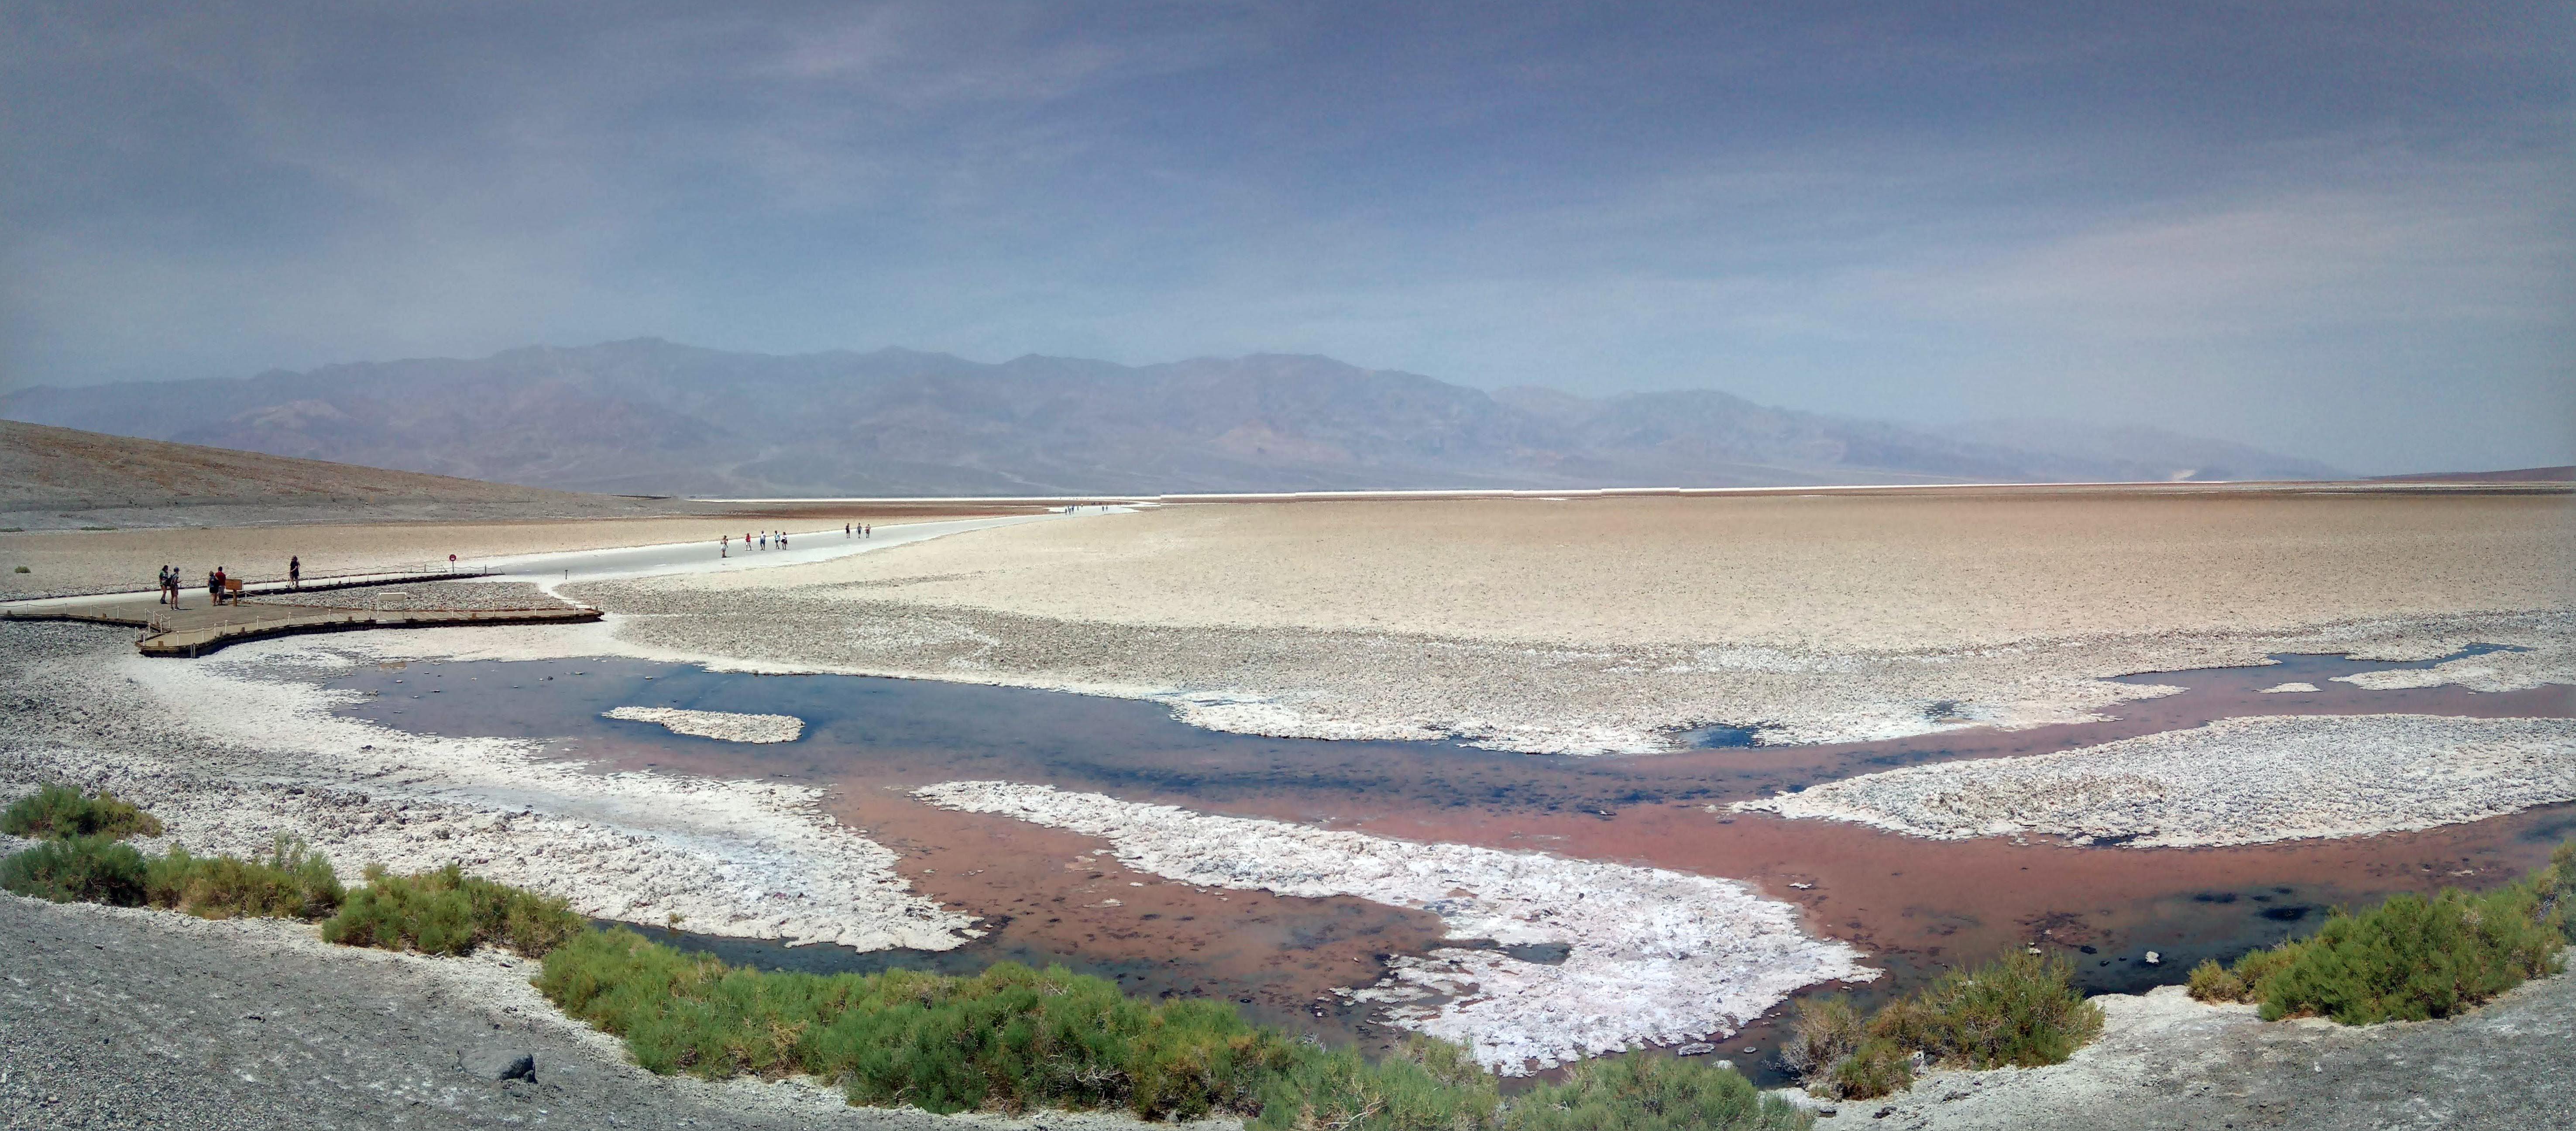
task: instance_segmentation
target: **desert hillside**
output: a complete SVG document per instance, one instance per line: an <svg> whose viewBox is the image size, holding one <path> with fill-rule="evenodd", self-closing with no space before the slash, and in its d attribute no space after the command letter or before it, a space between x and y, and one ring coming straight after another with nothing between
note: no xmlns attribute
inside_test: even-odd
<svg viewBox="0 0 2576 1131"><path fill-rule="evenodd" d="M688 506L672 501L578 494L468 479L118 436L0 419L0 524L35 529L85 523L140 526L293 520L350 520L407 517L570 517L660 513Z"/></svg>

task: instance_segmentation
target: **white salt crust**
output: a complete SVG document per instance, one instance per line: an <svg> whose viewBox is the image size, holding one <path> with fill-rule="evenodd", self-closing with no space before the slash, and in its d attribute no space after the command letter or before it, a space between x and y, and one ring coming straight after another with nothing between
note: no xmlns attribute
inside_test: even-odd
<svg viewBox="0 0 2576 1131"><path fill-rule="evenodd" d="M1728 808L1854 822L1934 839L2040 834L2145 847L2193 847L2370 835L2468 822L2576 799L2576 720L2371 715L2239 718L2058 753L1921 765L1845 779Z"/></svg>
<svg viewBox="0 0 2576 1131"><path fill-rule="evenodd" d="M1491 940L1495 945L1559 944L1569 948L1562 964L1524 961L1494 949L1439 948L1420 958L1398 958L1388 979L1351 997L1386 1004L1390 1023L1468 1045L1481 1063L1510 1076L1598 1054L1728 1035L1806 984L1875 979L1851 946L1806 935L1791 905L1762 898L1737 882L1670 871L1442 843L1419 843L1264 820L1214 816L1043 786L993 781L962 781L926 787L915 795L930 803L970 812L996 814L1106 839L1124 866L1192 884L1307 897L1349 896L1438 914L1453 940Z"/></svg>
<svg viewBox="0 0 2576 1131"><path fill-rule="evenodd" d="M788 715L731 713L669 708L628 706L616 708L603 713L602 718L655 723L674 733L739 743L756 744L794 742L801 734L804 724L800 718Z"/></svg>
<svg viewBox="0 0 2576 1131"><path fill-rule="evenodd" d="M2363 688L2460 684L2485 692L2576 684L2576 615L2555 612L2372 619L2283 632L2228 632L2086 637L1919 653L1815 653L1760 647L1534 647L1494 642L1280 628L1145 628L856 600L848 587L692 589L688 579L574 585L574 595L610 614L595 624L480 627L355 634L342 645L381 656L527 659L609 655L698 664L719 671L887 676L1046 689L1159 702L1188 724L1232 733L1343 740L1445 740L1528 753L1583 755L1670 752L1676 731L1714 723L1758 727L1762 745L1880 741L1977 726L2008 730L2101 721L2120 703L2177 693L2180 687L2111 681L2106 676L2268 663L2270 653L2346 653L2363 660L2426 661L2482 642L2523 647L2421 669L2344 678Z"/></svg>
<svg viewBox="0 0 2576 1131"><path fill-rule="evenodd" d="M8 644L27 650L0 671L10 725L0 735L0 789L15 794L52 780L112 789L160 816L172 841L200 851L263 852L277 833L296 835L326 853L348 880L370 861L403 872L457 861L495 880L567 897L583 915L645 923L671 922L702 933L877 948L950 949L975 935L973 921L915 894L895 869L896 856L820 812L818 791L800 786L600 770L586 763L539 758L534 741L416 735L329 713L357 695L283 677L348 666L345 655L289 639L238 645L213 658L185 663L139 657L124 633L46 625L9 627Z"/></svg>
<svg viewBox="0 0 2576 1131"><path fill-rule="evenodd" d="M2321 690L2316 684L2302 681L2292 681L2261 689L2259 694L2306 693L2314 693Z"/></svg>

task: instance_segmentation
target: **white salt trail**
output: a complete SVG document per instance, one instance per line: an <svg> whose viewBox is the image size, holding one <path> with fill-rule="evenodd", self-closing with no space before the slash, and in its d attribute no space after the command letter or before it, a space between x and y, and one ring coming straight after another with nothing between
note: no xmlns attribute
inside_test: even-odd
<svg viewBox="0 0 2576 1131"><path fill-rule="evenodd" d="M1351 896L1440 915L1452 940L1491 940L1496 945L1559 944L1567 953L1562 963L1527 961L1497 950L1449 947L1395 960L1389 979L1351 996L1387 1004L1391 1023L1465 1044L1489 1067L1513 1076L1598 1054L1730 1034L1801 987L1830 980L1861 981L1877 977L1848 945L1807 935L1791 905L1762 898L1738 882L1678 872L1444 843L1420 843L1255 819L1214 816L1043 786L966 780L917 790L924 801L969 812L998 814L1107 839L1125 866L1194 885L1261 890L1297 897Z"/></svg>

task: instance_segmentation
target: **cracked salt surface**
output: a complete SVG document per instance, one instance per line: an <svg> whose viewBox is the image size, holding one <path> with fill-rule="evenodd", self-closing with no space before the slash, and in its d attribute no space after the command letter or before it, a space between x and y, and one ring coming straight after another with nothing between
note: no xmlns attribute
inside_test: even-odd
<svg viewBox="0 0 2576 1131"><path fill-rule="evenodd" d="M566 897L586 916L660 924L676 914L688 929L714 935L836 943L859 949L951 949L973 936L972 920L922 897L895 871L896 855L823 815L815 789L785 784L680 777L540 758L538 742L417 735L330 713L358 693L320 688L292 676L347 668L345 655L289 640L249 643L189 664L142 658L122 633L57 625L11 625L0 669L8 726L0 729L0 794L59 780L112 789L159 815L173 840L200 851L264 852L277 832L299 836L328 855L349 880L369 861L403 872L457 861L490 878Z"/></svg>
<svg viewBox="0 0 2576 1131"><path fill-rule="evenodd" d="M1214 816L1043 786L993 781L960 781L918 789L925 802L969 812L996 814L1107 839L1127 867L1192 884L1311 898L1349 896L1438 914L1453 940L1488 939L1503 946L1558 943L1567 949L1559 964L1528 962L1495 950L1448 947L1394 959L1388 980L1350 996L1384 1005L1391 1024L1467 1044L1480 1062L1506 1075L1521 1075L1592 1055L1727 1036L1804 985L1875 979L1851 946L1806 935L1791 905L1762 898L1738 882L1671 871L1442 843L1419 843L1257 819Z"/></svg>
<svg viewBox="0 0 2576 1131"><path fill-rule="evenodd" d="M2576 720L2469 718L2415 715L2243 717L2054 754L1938 763L1864 775L1729 807L1790 817L1850 821L1935 839L2037 834L2142 847L2220 846L2417 830L2473 821L2576 799Z"/></svg>
<svg viewBox="0 0 2576 1131"><path fill-rule="evenodd" d="M603 713L602 718L655 723L674 733L749 744L794 742L801 734L804 722L795 716L768 714L747 714L668 708L628 706L616 708Z"/></svg>

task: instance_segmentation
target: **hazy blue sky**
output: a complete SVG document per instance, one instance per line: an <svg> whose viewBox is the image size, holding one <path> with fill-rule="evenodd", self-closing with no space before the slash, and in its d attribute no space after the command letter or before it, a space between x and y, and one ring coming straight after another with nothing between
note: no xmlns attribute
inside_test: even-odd
<svg viewBox="0 0 2576 1131"><path fill-rule="evenodd" d="M2576 462L2576 3L1886 4L756 4L3 3L0 36L0 379L13 385L244 374L266 368L647 336L778 353L897 344L995 360L1033 351L1135 362L1261 351L1311 352L1488 387L1535 382L1587 393L1705 385L1792 407L1923 421L2020 414L2153 423L2380 471Z"/></svg>

